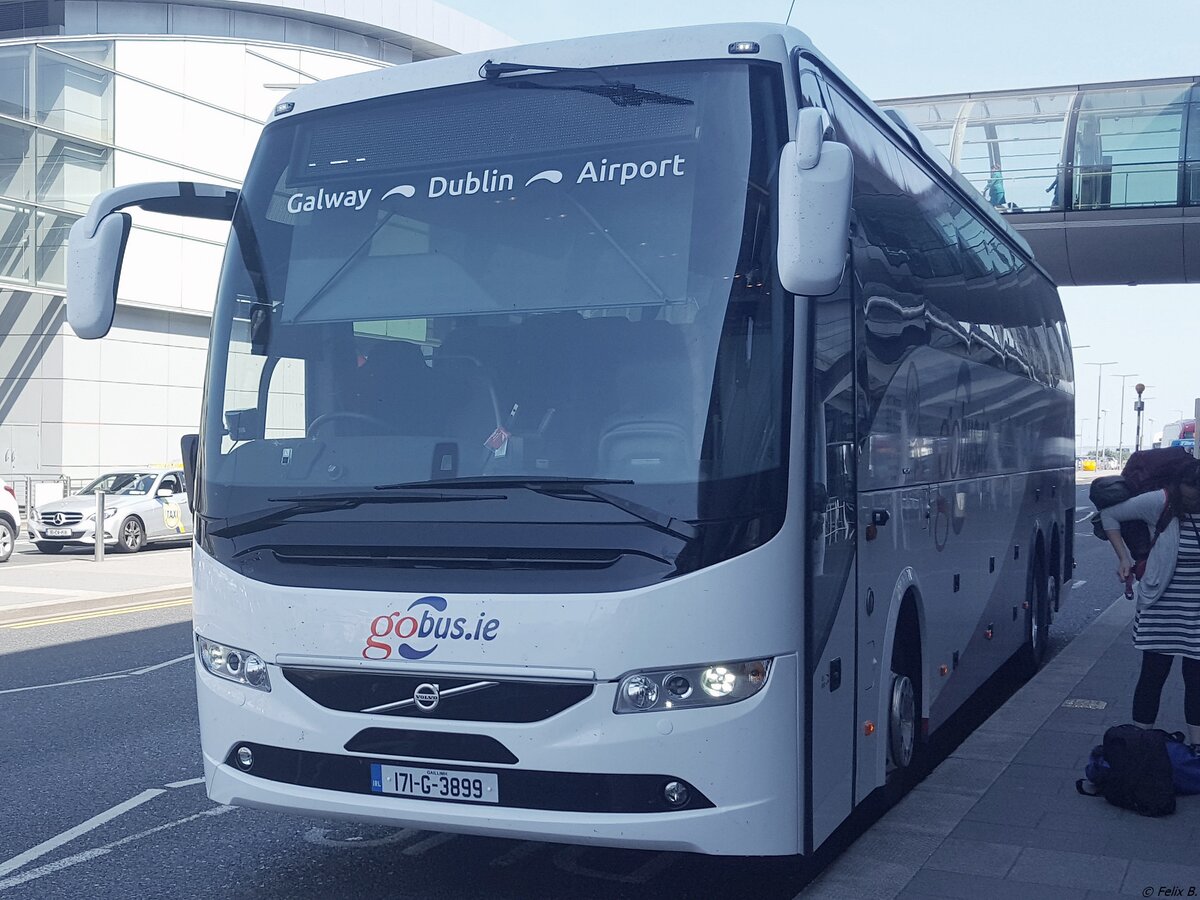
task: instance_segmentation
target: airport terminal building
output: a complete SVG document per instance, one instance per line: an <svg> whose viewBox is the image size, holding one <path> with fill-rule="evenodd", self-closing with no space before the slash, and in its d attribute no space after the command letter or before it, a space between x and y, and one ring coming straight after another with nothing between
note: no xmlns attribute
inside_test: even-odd
<svg viewBox="0 0 1200 900"><path fill-rule="evenodd" d="M432 0L19 0L0 0L0 475L88 476L102 469L178 462L179 438L198 427L209 322L227 225L134 212L115 326L105 341L80 341L66 324L65 285L67 233L98 193L116 185L145 181L186 180L239 185L261 128L279 98L298 85L375 68L512 44L510 37Z"/></svg>

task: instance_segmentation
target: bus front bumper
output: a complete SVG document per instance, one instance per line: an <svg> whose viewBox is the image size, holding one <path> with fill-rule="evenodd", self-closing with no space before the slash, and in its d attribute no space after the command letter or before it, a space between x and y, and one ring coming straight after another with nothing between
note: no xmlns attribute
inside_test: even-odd
<svg viewBox="0 0 1200 900"><path fill-rule="evenodd" d="M218 803L393 826L519 839L736 856L785 855L799 853L795 657L776 660L767 687L749 700L714 709L623 715L612 713L614 684L599 685L591 698L547 720L523 725L423 720L337 712L315 705L271 668L270 694L221 681L196 667L205 773L209 797ZM488 735L521 756L513 765L430 758L415 759L346 752L345 743L365 728L422 729L452 734ZM372 764L497 776L500 803L477 803L397 796L372 791ZM690 799L674 809L663 798L664 786L672 781L686 785ZM237 760L241 748L250 750L253 761L248 767Z"/></svg>

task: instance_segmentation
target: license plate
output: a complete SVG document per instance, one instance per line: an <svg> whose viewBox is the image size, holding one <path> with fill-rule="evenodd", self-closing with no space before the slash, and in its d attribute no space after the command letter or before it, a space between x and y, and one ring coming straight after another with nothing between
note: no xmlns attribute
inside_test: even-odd
<svg viewBox="0 0 1200 900"><path fill-rule="evenodd" d="M371 764L371 787L373 792L377 793L443 800L456 800L491 803L498 803L498 776L490 773L446 770Z"/></svg>
<svg viewBox="0 0 1200 900"><path fill-rule="evenodd" d="M52 537L70 537L72 533L71 529L67 528L48 528L46 531L47 536Z"/></svg>

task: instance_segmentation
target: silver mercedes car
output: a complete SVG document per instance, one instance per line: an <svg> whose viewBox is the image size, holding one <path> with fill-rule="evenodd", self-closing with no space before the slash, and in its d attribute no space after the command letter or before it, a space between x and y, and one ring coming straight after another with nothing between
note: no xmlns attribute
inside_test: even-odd
<svg viewBox="0 0 1200 900"><path fill-rule="evenodd" d="M148 543L187 540L193 533L192 513L185 490L182 469L168 469L159 471L125 471L108 473L96 479L80 491L64 499L45 504L31 511L28 520L29 535L42 553L58 553L66 546L94 546L96 539L96 491L105 491L105 512L102 530L104 544L125 552L137 552Z"/></svg>

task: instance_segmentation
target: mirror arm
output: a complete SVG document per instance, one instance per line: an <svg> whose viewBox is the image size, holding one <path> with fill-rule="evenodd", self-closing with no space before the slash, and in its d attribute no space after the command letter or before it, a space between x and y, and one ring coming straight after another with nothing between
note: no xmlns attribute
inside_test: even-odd
<svg viewBox="0 0 1200 900"><path fill-rule="evenodd" d="M100 224L106 216L129 207L138 207L152 212L187 217L231 221L239 193L237 189L215 184L188 182L150 182L113 188L96 196L86 215L80 220L81 232L90 238L95 236Z"/></svg>

